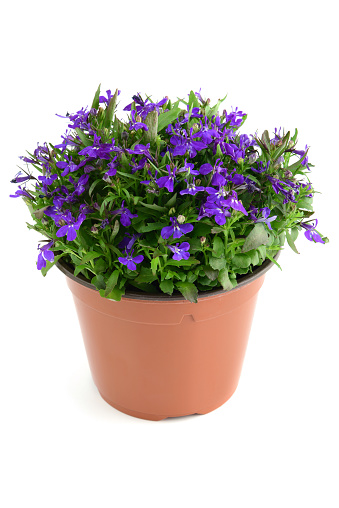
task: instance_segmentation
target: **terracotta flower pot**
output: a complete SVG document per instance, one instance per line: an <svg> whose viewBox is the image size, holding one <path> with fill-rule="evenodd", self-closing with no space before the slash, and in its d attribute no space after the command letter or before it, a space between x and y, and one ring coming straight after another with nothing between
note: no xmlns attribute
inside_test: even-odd
<svg viewBox="0 0 339 508"><path fill-rule="evenodd" d="M130 293L119 302L102 298L93 285L73 275L72 270L63 263L58 263L58 267L67 275L68 285L73 294L93 379L103 399L115 408L129 415L150 420L160 420L165 418L193 414L205 414L219 407L229 399L237 387L245 354L258 292L264 281L265 272L274 264L266 260L262 266L243 278L237 287L230 291L216 290L200 294L197 304L191 303L178 296L153 296Z"/></svg>

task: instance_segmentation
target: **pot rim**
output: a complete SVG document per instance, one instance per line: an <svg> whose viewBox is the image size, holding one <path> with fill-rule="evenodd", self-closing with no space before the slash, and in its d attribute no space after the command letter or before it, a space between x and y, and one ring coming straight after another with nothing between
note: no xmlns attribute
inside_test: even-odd
<svg viewBox="0 0 339 508"><path fill-rule="evenodd" d="M227 293L234 291L250 283L264 275L274 264L270 259L266 259L260 266L256 268L250 273L242 276L237 285L232 289L227 291L219 288L208 291L198 291L198 299L221 295ZM151 301L161 301L165 302L174 301L188 301L181 295L167 295L163 293L158 294L133 291L128 290L122 297L122 299L131 299ZM98 292L98 289L92 284L85 277L80 274L76 276L74 275L74 271L70 264L67 263L63 260L58 260L56 265L60 271L69 278L83 286ZM278 259L280 255L280 251L278 251L274 257L274 261Z"/></svg>

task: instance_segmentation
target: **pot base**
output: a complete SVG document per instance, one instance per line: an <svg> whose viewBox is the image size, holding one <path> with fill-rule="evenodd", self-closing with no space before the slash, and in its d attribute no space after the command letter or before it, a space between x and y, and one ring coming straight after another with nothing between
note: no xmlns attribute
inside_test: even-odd
<svg viewBox="0 0 339 508"><path fill-rule="evenodd" d="M220 403L211 407L207 409L198 411L193 413L189 413L176 415L161 415L149 414L127 409L111 401L100 392L99 393L103 400L115 409L123 413L136 418L152 421L160 421L169 418L174 418L193 415L195 414L202 415L207 414L217 409L227 402L230 399L234 392L228 397Z"/></svg>

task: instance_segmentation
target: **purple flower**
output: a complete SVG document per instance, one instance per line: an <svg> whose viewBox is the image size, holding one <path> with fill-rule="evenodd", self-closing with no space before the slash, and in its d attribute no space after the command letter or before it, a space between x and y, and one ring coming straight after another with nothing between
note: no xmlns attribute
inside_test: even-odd
<svg viewBox="0 0 339 508"><path fill-rule="evenodd" d="M235 191L232 191L232 193L225 201L225 205L232 208L237 211L240 211L245 214L243 215L248 215L248 213L245 209L242 204L238 199L237 194Z"/></svg>
<svg viewBox="0 0 339 508"><path fill-rule="evenodd" d="M175 167L174 166L172 170L170 166L171 165L166 165L166 167L168 171L168 176L164 176L157 179L156 181L157 185L161 188L162 188L166 187L169 192L173 192L174 188L174 183L175 175L177 168Z"/></svg>
<svg viewBox="0 0 339 508"><path fill-rule="evenodd" d="M207 117L205 115L204 121L204 125L201 120L200 123L200 133L202 141L208 145L212 142L212 136L214 137L218 137L219 133L212 121L209 121Z"/></svg>
<svg viewBox="0 0 339 508"><path fill-rule="evenodd" d="M54 245L54 241L52 240L44 245L42 248L39 243L38 248L40 251L37 261L37 269L40 270L45 267L46 267L46 261L53 262L54 260L54 253L50 250L49 249Z"/></svg>
<svg viewBox="0 0 339 508"><path fill-rule="evenodd" d="M142 129L146 131L148 131L148 126L144 123L140 122L140 116L138 120L138 114L136 120L136 111L134 110L131 111L132 120L130 121L130 125L129 130L137 130Z"/></svg>
<svg viewBox="0 0 339 508"><path fill-rule="evenodd" d="M124 265L126 265L129 270L136 270L136 264L138 264L142 262L144 258L144 256L143 255L139 255L135 257L132 256L134 251L133 249L131 252L124 257L118 257L119 262Z"/></svg>
<svg viewBox="0 0 339 508"><path fill-rule="evenodd" d="M253 171L257 173L262 173L268 170L268 169L270 165L270 161L268 161L268 163L266 165L262 162L257 162L257 167L255 168L253 167L249 168Z"/></svg>
<svg viewBox="0 0 339 508"><path fill-rule="evenodd" d="M128 253L131 251L132 247L135 242L141 235L142 234L138 233L130 235L131 234L126 233L124 238L118 245L118 247Z"/></svg>
<svg viewBox="0 0 339 508"><path fill-rule="evenodd" d="M217 159L216 164L215 162L214 168L211 164L207 163L206 163L201 166L199 170L201 175L206 175L210 173L211 172L213 172L212 180L211 181L211 185L225 185L226 181L226 170L223 166L222 168L222 163L221 159Z"/></svg>
<svg viewBox="0 0 339 508"><path fill-rule="evenodd" d="M109 104L111 99L111 98L115 95L111 93L111 90L106 90L107 98L104 96L99 96L99 103L105 103ZM118 90L118 95L120 94L120 90Z"/></svg>
<svg viewBox="0 0 339 508"><path fill-rule="evenodd" d="M120 208L110 212L113 215L121 215L120 220L121 224L126 227L130 226L132 217L133 218L138 217L138 215L136 214L132 214L128 208L124 206L125 200L122 201L122 205Z"/></svg>
<svg viewBox="0 0 339 508"><path fill-rule="evenodd" d="M139 160L141 161L137 162L136 163L134 156L129 163L132 169L131 168L131 173L133 174L140 169L143 169L147 160L147 158L145 157Z"/></svg>
<svg viewBox="0 0 339 508"><path fill-rule="evenodd" d="M166 97L157 103L155 103L149 102L149 98L145 101L141 98L140 94L137 94L132 97L136 105L136 111L139 116L144 120L151 111L156 110L159 115L160 111L159 108L168 102L168 97ZM131 111L132 105L134 103L131 103L125 107L123 111Z"/></svg>
<svg viewBox="0 0 339 508"><path fill-rule="evenodd" d="M173 259L179 261L183 259L186 260L190 257L190 253L188 251L190 247L190 245L188 242L184 242L179 245L177 242L175 246L171 245L167 245L168 248L174 253L173 255Z"/></svg>
<svg viewBox="0 0 339 508"><path fill-rule="evenodd" d="M66 176L69 172L73 172L77 170L79 166L72 162L72 157L69 158L66 154L64 157L65 157L66 161L60 161L56 162L56 166L60 169L61 169L65 170L61 173L61 176Z"/></svg>
<svg viewBox="0 0 339 508"><path fill-rule="evenodd" d="M219 186L218 190L212 187L206 187L206 190L209 195L207 198L207 202L213 203L214 202L218 202L218 204L220 204L225 205L226 203L224 198L227 196L227 192L223 186Z"/></svg>
<svg viewBox="0 0 339 508"><path fill-rule="evenodd" d="M300 223L300 226L307 230L304 232L306 238L311 241L313 241L317 243L323 243L324 245L325 241L321 238L320 234L314 229L317 227L318 222L317 218L314 223L315 224L312 224Z"/></svg>
<svg viewBox="0 0 339 508"><path fill-rule="evenodd" d="M164 227L161 231L161 235L163 239L167 239L171 236L173 235L173 238L179 238L184 235L192 231L193 229L193 225L189 224L179 224L178 220L174 217L170 217L171 225L171 226Z"/></svg>
<svg viewBox="0 0 339 508"><path fill-rule="evenodd" d="M93 145L87 146L80 151L79 150L79 155L85 155L90 158L94 158L109 159L110 157L110 151L113 150L112 145L110 144L100 142L101 137L94 133Z"/></svg>
<svg viewBox="0 0 339 508"><path fill-rule="evenodd" d="M77 235L76 231L79 229L82 222L86 219L86 215L84 213L80 213L76 222L69 210L68 210L60 217L58 219L59 225L61 221L66 222L66 224L61 226L56 233L56 237L62 237L67 235L67 241L73 241Z"/></svg>
<svg viewBox="0 0 339 508"><path fill-rule="evenodd" d="M271 210L267 207L259 209L262 215L262 217L257 219L254 215L254 222L257 223L262 222L266 224L270 230L272 229L271 222L272 222L277 218L277 214L276 216L269 217ZM252 219L254 210L252 209L250 215ZM256 211L255 213L257 213L257 208Z"/></svg>
<svg viewBox="0 0 339 508"><path fill-rule="evenodd" d="M29 174L24 174L24 176L20 170L11 181L11 183L22 183L27 181L31 179L36 179L35 177ZM21 175L23 176L20 176Z"/></svg>
<svg viewBox="0 0 339 508"><path fill-rule="evenodd" d="M214 216L215 220L215 222L219 225L224 225L226 222L226 217L230 217L232 215L231 214L228 209L222 207L217 204L219 203L206 202L202 207L197 218L199 220L204 217L210 217Z"/></svg>
<svg viewBox="0 0 339 508"><path fill-rule="evenodd" d="M25 189L25 188L22 189L20 185L19 185L17 190L16 191L14 195L11 195L9 196L15 198L23 196L28 197L28 198L33 199L33 196L30 195Z"/></svg>
<svg viewBox="0 0 339 508"><path fill-rule="evenodd" d="M127 152L131 154L142 155L143 155L149 159L153 159L153 158L149 151L150 145L150 143L146 144L148 145L137 144L134 148L135 149L126 149Z"/></svg>
<svg viewBox="0 0 339 508"><path fill-rule="evenodd" d="M79 178L77 182L75 182L71 176L69 176L69 180L74 186L74 190L72 194L72 196L79 196L86 190L86 186L88 182L89 178L89 177L88 173L87 175L83 175Z"/></svg>
<svg viewBox="0 0 339 508"><path fill-rule="evenodd" d="M185 130L179 135L175 135L170 138L171 144L175 146L172 152L174 156L181 155L185 155L187 151L192 159L196 156L197 152L208 147L204 142L200 141L196 141L193 139L200 136L200 132L193 134L193 128L190 129L190 138Z"/></svg>
<svg viewBox="0 0 339 508"><path fill-rule="evenodd" d="M178 173L186 173L194 175L199 175L199 171L198 170L194 170L194 164L192 163L187 163L187 159L185 159L184 166L178 169L177 170Z"/></svg>
<svg viewBox="0 0 339 508"><path fill-rule="evenodd" d="M112 161L107 164L108 171L104 174L103 179L103 180L108 181L110 176L115 176L117 171L118 163L116 160L118 156L115 156Z"/></svg>
<svg viewBox="0 0 339 508"><path fill-rule="evenodd" d="M205 187L201 186L196 186L195 183L195 177L193 177L193 182L191 183L190 184L186 178L185 181L187 184L187 188L183 190L180 191L180 195L188 194L191 195L195 195L197 192L206 190L205 189Z"/></svg>

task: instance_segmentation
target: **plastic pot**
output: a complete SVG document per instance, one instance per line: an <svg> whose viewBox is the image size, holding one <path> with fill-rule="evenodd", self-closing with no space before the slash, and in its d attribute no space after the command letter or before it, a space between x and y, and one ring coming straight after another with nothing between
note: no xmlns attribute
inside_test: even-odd
<svg viewBox="0 0 339 508"><path fill-rule="evenodd" d="M131 416L151 420L156 420L198 413L204 414L214 410L226 402L234 392L238 384L248 340L258 293L264 281L265 273L274 263L265 261L262 266L242 278L238 286L230 291L217 290L200 293L197 304L191 303L179 296L169 296L129 293L119 302L102 298L96 288L86 281L73 275L72 268L61 262L57 266L67 277L67 283L73 295L93 379L103 399L113 407Z"/></svg>

